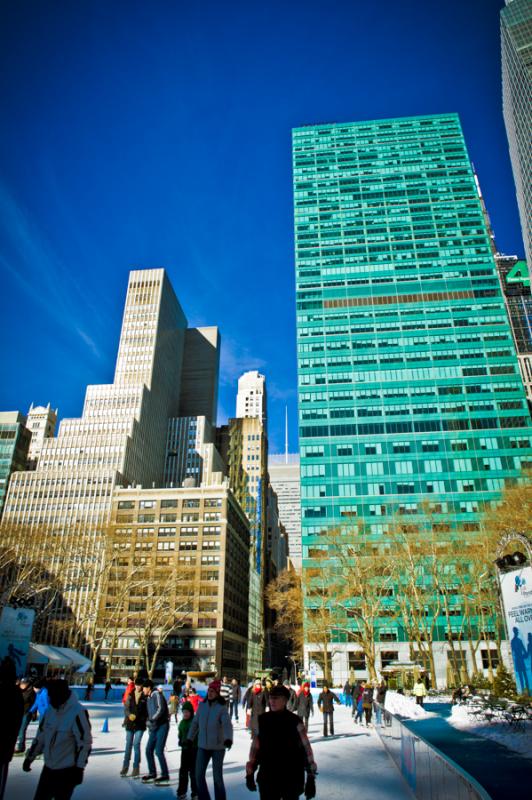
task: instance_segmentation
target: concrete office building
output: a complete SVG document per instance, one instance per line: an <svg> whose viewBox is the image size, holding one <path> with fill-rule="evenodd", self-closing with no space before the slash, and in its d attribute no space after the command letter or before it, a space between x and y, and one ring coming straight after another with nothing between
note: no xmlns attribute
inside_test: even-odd
<svg viewBox="0 0 532 800"><path fill-rule="evenodd" d="M46 406L34 406L32 402L27 415L26 427L30 430L32 435L30 445L28 456L28 463L26 469L35 469L37 465L43 446L45 440L54 437L57 420L58 409L51 409L50 403Z"/></svg>
<svg viewBox="0 0 532 800"><path fill-rule="evenodd" d="M267 426L267 400L265 376L256 371L250 371L243 374L238 381L238 389L236 405L236 417L241 418L254 417L260 419L266 430Z"/></svg>
<svg viewBox="0 0 532 800"><path fill-rule="evenodd" d="M0 520L2 517L6 498L12 475L17 472L27 469L28 456L32 435L26 424L26 417L18 411L12 412L0 412Z"/></svg>
<svg viewBox="0 0 532 800"><path fill-rule="evenodd" d="M293 131L293 150L297 286L297 320L303 567L317 568L313 553L323 552L323 531L362 525L368 537L382 542L397 515L421 518L425 501L451 536L478 530L483 510L499 497L506 480L515 480L532 461L530 418L486 224L457 115L440 115L302 127ZM376 627L377 669L392 658L409 658L410 646L400 621L383 616ZM342 682L361 653L355 642L334 641L334 679ZM443 618L438 620L435 653L439 685L446 682L449 646ZM457 635L463 620L459 613L452 621L452 635ZM305 651L315 657L311 641Z"/></svg>
<svg viewBox="0 0 532 800"><path fill-rule="evenodd" d="M265 430L259 417L247 417L229 420L227 425L218 429L217 434L218 449L227 467L230 487L249 519L251 543L250 549L249 614L249 632L248 665L249 674L252 675L263 668L264 652L264 606L263 597L265 574L266 545L265 541L267 489L267 439Z"/></svg>
<svg viewBox="0 0 532 800"><path fill-rule="evenodd" d="M268 471L271 484L277 496L278 501L279 517L288 537L288 555L297 572L301 572L302 556L301 531L300 475L299 454L270 454L268 460Z"/></svg>
<svg viewBox="0 0 532 800"><path fill-rule="evenodd" d="M196 487L143 489L133 487L116 489L113 497L108 558L117 558L103 594L99 617L105 636L102 657L110 663L113 676L126 678L139 662L139 651L147 626L152 626L149 648L150 657L160 638L162 643L156 662L155 677L162 678L165 672L164 663L171 659L175 670L211 670L237 677L244 682L247 678L248 596L249 572L249 523L229 487L227 479L218 474ZM173 619L165 609L165 597L172 593L171 610L179 609L177 626L169 632ZM161 625L166 625L165 635L161 633Z"/></svg>
<svg viewBox="0 0 532 800"><path fill-rule="evenodd" d="M164 269L134 271L130 273L113 384L88 386L81 419L62 419L57 438L45 438L36 471L18 473L10 488L4 520L12 525L39 526L52 530L80 526L94 531L95 543L87 557L103 558L102 533L109 521L114 487L132 485L163 486L169 418L178 417L181 406L181 390L184 365L190 362L186 354L187 321ZM66 587L65 600L75 612L84 605L84 589ZM185 386L189 387L198 377L189 366ZM205 400L205 408L212 415L212 379L208 390L203 395L211 398L211 406ZM209 364L217 363L209 348Z"/></svg>
<svg viewBox="0 0 532 800"><path fill-rule="evenodd" d="M532 3L528 0L506 0L506 6L500 11L501 29L503 111L517 196L526 259L529 265L532 264L532 72Z"/></svg>
<svg viewBox="0 0 532 800"><path fill-rule="evenodd" d="M497 253L495 259L514 339L521 374L529 403L532 408L532 300L529 271L526 262L514 256L508 256Z"/></svg>

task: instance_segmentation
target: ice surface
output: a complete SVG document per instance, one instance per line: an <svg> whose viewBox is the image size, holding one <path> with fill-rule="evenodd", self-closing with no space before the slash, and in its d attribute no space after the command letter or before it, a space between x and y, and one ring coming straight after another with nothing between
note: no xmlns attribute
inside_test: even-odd
<svg viewBox="0 0 532 800"><path fill-rule="evenodd" d="M311 720L309 733L319 771L317 779L317 799L344 800L413 800L410 790L384 749L374 730L353 724L349 708L337 707L335 711L335 737L323 738L321 715L317 710ZM147 800L155 797L159 800L175 800L180 759L175 721L172 720L166 751L171 777L171 786L167 788L141 784L138 780L119 777L124 749L124 732L121 726L122 718L122 704L117 701L107 704L100 702L85 703L90 715L94 734L94 745L82 786L75 790L72 800ZM228 800L251 800L258 796L247 791L244 782L244 771L249 751L250 740L241 720L235 727L233 748L226 754L224 773ZM22 758L16 756L10 765L5 800L32 800L43 761L39 759L34 762L30 773L22 773ZM106 717L109 722L109 733L100 732ZM141 776L145 771L144 748L147 736L143 740L143 762L141 766ZM31 724L29 731L31 740L37 725ZM209 769L208 776L213 798L212 780Z"/></svg>

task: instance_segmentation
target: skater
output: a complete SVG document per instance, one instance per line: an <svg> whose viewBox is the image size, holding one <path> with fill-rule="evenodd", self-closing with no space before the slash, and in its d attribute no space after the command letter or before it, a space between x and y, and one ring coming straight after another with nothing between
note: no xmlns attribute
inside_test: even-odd
<svg viewBox="0 0 532 800"><path fill-rule="evenodd" d="M197 736L192 740L188 740L188 735L194 716L194 710L192 704L186 700L182 707L183 718L179 724L178 729L178 742L181 749L181 760L179 774L179 782L177 792L177 800L186 800L189 780L190 778L191 792L191 800L197 800L198 794L195 774L197 754Z"/></svg>
<svg viewBox="0 0 532 800"><path fill-rule="evenodd" d="M124 712L125 716L123 726L126 731L126 743L122 768L120 772L120 777L126 777L128 773L132 750L133 752L133 766L131 777L135 779L139 777L141 759L141 741L146 729L147 721L147 700L143 690L143 683L142 679L138 678L134 682L135 690L129 693L124 706Z"/></svg>
<svg viewBox="0 0 532 800"><path fill-rule="evenodd" d="M288 689L290 696L288 700L287 707L288 711L295 711L296 707L297 699L297 695L295 691L291 686L289 680L284 680L283 685Z"/></svg>
<svg viewBox="0 0 532 800"><path fill-rule="evenodd" d="M169 715L168 708L164 694L156 690L153 681L147 679L143 684L143 692L147 700L147 727L149 734L145 752L147 762L148 774L142 777L142 783L153 783L157 785L169 785L169 773L164 751L169 729ZM161 775L157 777L154 753L157 757L161 771Z"/></svg>
<svg viewBox="0 0 532 800"><path fill-rule="evenodd" d="M92 693L94 689L94 683L91 678L87 681L86 688L84 699L86 701L91 701Z"/></svg>
<svg viewBox="0 0 532 800"><path fill-rule="evenodd" d="M35 700L32 706L28 711L33 714L33 719L36 714L40 720L46 711L50 704L47 686L47 680L42 679L36 684L35 689L36 695Z"/></svg>
<svg viewBox="0 0 532 800"><path fill-rule="evenodd" d="M206 770L212 757L215 800L227 800L223 778L223 763L226 749L230 749L232 745L233 731L226 704L220 694L221 681L215 680L208 685L207 700L199 705L198 710L189 729L188 738L191 742L198 736L198 751L196 765L196 779L199 800L211 800L206 780Z"/></svg>
<svg viewBox="0 0 532 800"><path fill-rule="evenodd" d="M0 800L4 797L9 765L13 756L16 741L23 717L24 707L22 692L16 684L16 668L13 660L6 656L0 664L0 694L2 698L3 718L0 736Z"/></svg>
<svg viewBox="0 0 532 800"><path fill-rule="evenodd" d="M427 694L427 690L424 681L419 677L414 685L413 689L413 693L416 699L416 704L423 707L424 703L424 699Z"/></svg>
<svg viewBox="0 0 532 800"><path fill-rule="evenodd" d="M295 710L303 722L306 731L308 732L309 716L314 714L314 705L309 682L302 683L301 689L297 697Z"/></svg>
<svg viewBox="0 0 532 800"><path fill-rule="evenodd" d="M348 679L344 684L343 691L345 698L345 703L346 707L352 707L353 702L352 695L352 687Z"/></svg>
<svg viewBox="0 0 532 800"><path fill-rule="evenodd" d="M362 707L364 712L365 718L365 723L367 728L371 723L372 714L373 706L373 697L374 693L372 685L369 683L365 686L361 701L362 699Z"/></svg>
<svg viewBox="0 0 532 800"><path fill-rule="evenodd" d="M257 778L261 800L297 800L304 790L306 798L315 798L315 775L317 770L312 750L301 718L286 709L290 694L289 689L284 686L274 686L270 692L270 703L271 713L262 715L259 719L259 732L252 742L249 759L246 765L246 786L251 791L256 791L254 772L259 767ZM305 784L305 772L307 777Z"/></svg>
<svg viewBox="0 0 532 800"><path fill-rule="evenodd" d="M21 754L25 752L26 748L26 735L27 729L30 723L34 718L34 711L31 711L37 696L30 679L25 677L20 680L19 687L22 693L24 708L24 713L17 740L15 751L16 754Z"/></svg>
<svg viewBox="0 0 532 800"><path fill-rule="evenodd" d="M136 683L135 679L130 676L127 680L127 684L122 698L122 702L125 706L125 704L129 695L134 691Z"/></svg>
<svg viewBox="0 0 532 800"><path fill-rule="evenodd" d="M267 698L266 693L262 686L260 679L255 679L253 686L249 687L245 694L244 701L245 702L251 736L258 734L258 722L259 716L266 712L267 708Z"/></svg>
<svg viewBox="0 0 532 800"><path fill-rule="evenodd" d="M104 691L104 701L106 702L108 701L109 693L111 692L112 686L111 682L112 681L108 680L105 682Z"/></svg>
<svg viewBox="0 0 532 800"><path fill-rule="evenodd" d="M375 701L375 705L376 725L382 725L382 713L384 706L387 689L386 683L383 679L377 686Z"/></svg>
<svg viewBox="0 0 532 800"><path fill-rule="evenodd" d="M232 720L234 715L235 722L238 722L238 712L239 706L241 699L241 688L239 683L237 679L233 678L231 682L230 707L230 719Z"/></svg>
<svg viewBox="0 0 532 800"><path fill-rule="evenodd" d="M318 709L323 712L323 736L328 737L328 725L330 728L330 732L331 736L334 736L334 703L341 704L341 702L336 694L330 690L328 684L324 682L323 689L318 698Z"/></svg>
<svg viewBox="0 0 532 800"><path fill-rule="evenodd" d="M220 691L221 697L225 700L227 705L229 706L232 691L231 688L231 684L225 675L222 680Z"/></svg>
<svg viewBox="0 0 532 800"><path fill-rule="evenodd" d="M45 800L52 798L63 800L70 800L76 786L82 783L85 769L92 745L92 738L88 713L81 705L76 696L70 689L66 680L51 680L48 687L50 705L40 722L37 735L33 742L23 763L23 770L29 773L33 760L42 753L44 757L44 763L35 795L33 800Z"/></svg>
<svg viewBox="0 0 532 800"><path fill-rule="evenodd" d="M363 711L363 696L365 688L365 683L361 681L357 688L356 695L355 698L355 693L353 694L354 700L354 704L353 708L354 714L354 723L362 723Z"/></svg>

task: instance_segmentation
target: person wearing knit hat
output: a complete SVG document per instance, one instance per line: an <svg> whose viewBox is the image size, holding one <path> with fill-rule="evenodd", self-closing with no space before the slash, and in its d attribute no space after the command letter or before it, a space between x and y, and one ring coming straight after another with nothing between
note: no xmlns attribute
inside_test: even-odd
<svg viewBox="0 0 532 800"><path fill-rule="evenodd" d="M191 794L191 800L197 800L198 794L195 774L197 751L197 736L191 740L188 739L188 735L194 716L194 709L192 703L185 701L182 705L182 719L179 724L178 729L178 743L181 748L181 760L179 772L179 781L177 791L177 800L186 800L189 780L190 778Z"/></svg>
<svg viewBox="0 0 532 800"><path fill-rule="evenodd" d="M254 772L258 768L257 781L261 800L297 800L304 790L307 799L314 798L316 793L315 776L317 769L311 747L301 718L287 709L290 692L286 686L273 686L269 694L269 700L271 712L260 716L258 722L258 735L253 738L248 761L246 765L246 786L251 791L256 791Z"/></svg>
<svg viewBox="0 0 532 800"><path fill-rule="evenodd" d="M198 735L198 750L196 762L196 780L199 800L211 800L206 780L206 773L209 762L213 761L213 772L215 800L227 800L223 778L223 763L226 749L230 749L233 741L233 730L225 700L220 695L220 689L221 681L215 680L208 685L206 701L200 703L189 730L187 738L191 743Z"/></svg>

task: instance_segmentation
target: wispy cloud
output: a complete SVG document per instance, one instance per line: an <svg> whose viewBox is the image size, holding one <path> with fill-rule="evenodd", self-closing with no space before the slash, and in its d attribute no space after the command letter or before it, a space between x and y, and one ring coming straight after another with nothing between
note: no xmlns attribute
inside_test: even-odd
<svg viewBox="0 0 532 800"><path fill-rule="evenodd" d="M235 385L235 395L236 393L236 384L238 379L243 372L250 370L258 370L263 369L266 365L266 361L252 354L248 348L230 338L222 336L222 343L220 365L220 380L223 385Z"/></svg>
<svg viewBox="0 0 532 800"><path fill-rule="evenodd" d="M87 302L81 287L77 285L71 268L65 265L44 234L31 218L29 214L15 199L4 184L0 181L0 216L6 250L5 254L0 256L0 262L5 270L15 278L21 290L30 296L31 300L41 306L53 321L79 337L94 356L100 359L102 355L93 340L80 325L79 317L87 307Z"/></svg>
<svg viewBox="0 0 532 800"><path fill-rule="evenodd" d="M284 401L289 401L297 396L296 387L284 387L278 386L275 382L269 381L267 384L268 397L273 400Z"/></svg>

